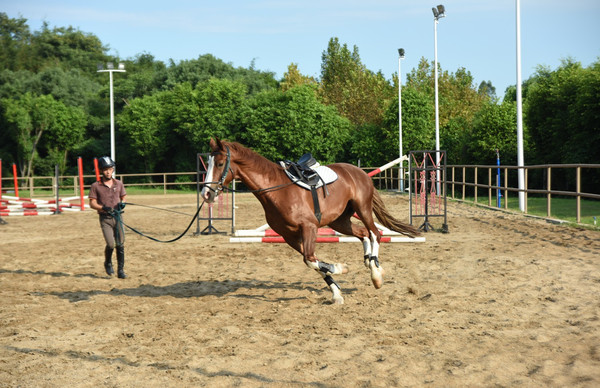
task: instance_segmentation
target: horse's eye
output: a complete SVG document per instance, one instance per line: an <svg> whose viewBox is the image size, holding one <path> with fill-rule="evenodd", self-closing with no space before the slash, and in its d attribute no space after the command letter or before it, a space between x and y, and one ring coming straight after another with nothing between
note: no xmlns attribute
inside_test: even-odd
<svg viewBox="0 0 600 388"><path fill-rule="evenodd" d="M223 167L224 165L224 163L220 162L222 163L218 163L217 166L219 167Z"/></svg>

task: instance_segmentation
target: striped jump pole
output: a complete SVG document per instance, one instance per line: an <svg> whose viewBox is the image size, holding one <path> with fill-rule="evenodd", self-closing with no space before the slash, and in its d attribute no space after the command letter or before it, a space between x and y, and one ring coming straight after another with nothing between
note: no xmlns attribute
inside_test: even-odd
<svg viewBox="0 0 600 388"><path fill-rule="evenodd" d="M257 229L249 230L239 230L235 232L235 237L230 238L230 243L285 243L284 239L274 231L270 229L268 224L265 224ZM329 228L318 228L316 243L362 242L358 238L351 236L347 236L340 234ZM381 242L425 242L425 237L411 238L390 230L376 223L376 225L382 235ZM409 160L408 156L404 155L377 168L367 174L370 178L399 163ZM359 218L355 213L354 217Z"/></svg>
<svg viewBox="0 0 600 388"><path fill-rule="evenodd" d="M284 237L230 237L230 243L285 243ZM347 243L351 242L358 243L362 243L361 240L355 237L347 236L321 236L316 239L316 243ZM406 237L390 237L382 237L380 242L384 243L417 242L425 242L425 237L419 237L414 238Z"/></svg>
<svg viewBox="0 0 600 388"><path fill-rule="evenodd" d="M410 159L405 155L402 156L372 171L367 174L368 176L373 177L373 176L378 174L383 171L388 169L394 165L406 160L407 161Z"/></svg>

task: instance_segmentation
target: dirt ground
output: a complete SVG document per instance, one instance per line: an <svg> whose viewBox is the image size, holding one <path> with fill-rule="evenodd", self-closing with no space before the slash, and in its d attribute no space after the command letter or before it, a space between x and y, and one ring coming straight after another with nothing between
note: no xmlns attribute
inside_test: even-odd
<svg viewBox="0 0 600 388"><path fill-rule="evenodd" d="M362 262L361 243L318 244L317 255L326 262L347 262L351 272L336 277L345 297L345 305L332 305L331 294L320 276L303 264L300 255L284 244L230 244L228 235L194 236L190 233L175 243L157 243L130 232L126 234L127 279L108 278L103 271L103 242L96 214L90 211L52 216L7 217L8 224L0 226L0 386L5 387L405 387L522 386L592 387L600 385L600 232L567 227L532 218L452 202L448 202L448 234L428 232L424 243L383 243L379 257L386 272L384 287L376 291ZM132 205L126 207L125 223L160 239L172 239L184 230L195 210L196 195L130 196L129 202L163 208L172 212ZM237 229L252 229L266 223L259 202L248 194L237 195ZM383 199L396 217L408 221L408 201L406 196L386 194ZM229 232L230 225L221 223L216 228Z"/></svg>

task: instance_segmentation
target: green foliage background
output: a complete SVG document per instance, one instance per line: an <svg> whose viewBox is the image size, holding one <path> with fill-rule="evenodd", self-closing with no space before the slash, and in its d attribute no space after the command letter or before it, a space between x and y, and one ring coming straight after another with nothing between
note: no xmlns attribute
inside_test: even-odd
<svg viewBox="0 0 600 388"><path fill-rule="evenodd" d="M45 23L40 31L30 31L25 18L12 19L0 12L0 155L6 175L11 163L17 163L21 176L51 175L57 163L63 173L72 173L76 167L75 157L82 156L88 173L92 171L92 158L110 154L109 76L97 72L97 64L124 62L127 72L114 74L114 94L118 171L122 173L195 171L196 153L208 151L208 140L214 136L241 142L274 161L296 158L309 151L321 162L347 162L376 167L396 158L399 152L398 129L399 104L397 74L390 81L379 72L370 71L361 61L358 46L350 47L333 36L322 54L321 75L319 79L303 76L293 62L282 79L276 79L274 73L233 66L207 53L195 59L165 63L144 52L132 58L116 58L108 55L108 48L94 35L69 27L50 28ZM572 59L565 59L557 70L539 67L534 75L523 83L525 151L527 164L554 163L596 163L600 140L600 60L586 68ZM468 69L444 70L439 63L440 147L448 152L448 164L495 164L497 149L504 165L516 165L516 119L515 86L508 88L500 100L490 80L476 85ZM423 57L417 68L410 70L401 92L403 151L435 149L434 72L432 63ZM600 177L591 177L592 192L599 192Z"/></svg>

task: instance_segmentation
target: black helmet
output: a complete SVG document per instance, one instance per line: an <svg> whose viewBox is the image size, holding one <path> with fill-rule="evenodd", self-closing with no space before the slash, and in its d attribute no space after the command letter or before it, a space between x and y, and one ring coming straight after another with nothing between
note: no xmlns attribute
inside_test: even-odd
<svg viewBox="0 0 600 388"><path fill-rule="evenodd" d="M103 156L98 159L98 163L99 169L103 170L109 168L114 167L115 165L114 161L109 157L107 156Z"/></svg>

